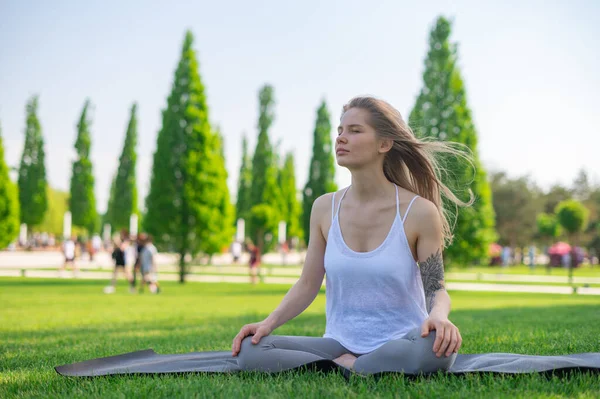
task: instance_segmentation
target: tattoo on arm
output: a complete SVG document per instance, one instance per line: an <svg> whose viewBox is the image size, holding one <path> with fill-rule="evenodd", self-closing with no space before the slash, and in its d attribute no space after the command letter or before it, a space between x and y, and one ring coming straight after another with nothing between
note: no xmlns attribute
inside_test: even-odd
<svg viewBox="0 0 600 399"><path fill-rule="evenodd" d="M440 290L444 290L444 271L441 250L438 249L436 253L432 255L424 262L419 262L419 266L425 295L427 311L430 313L433 307L436 293Z"/></svg>

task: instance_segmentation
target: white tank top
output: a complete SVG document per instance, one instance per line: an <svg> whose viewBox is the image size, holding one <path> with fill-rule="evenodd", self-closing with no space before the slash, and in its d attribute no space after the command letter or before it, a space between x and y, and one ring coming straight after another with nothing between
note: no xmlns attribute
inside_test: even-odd
<svg viewBox="0 0 600 399"><path fill-rule="evenodd" d="M344 191L336 209L334 209L335 193L332 197L332 223L329 230L324 260L326 275L326 329L324 337L333 338L355 354L369 353L391 340L400 338L413 329L419 327L428 316L420 272L411 252L403 225L416 196L411 200L403 220L399 210L398 189L396 185L396 216L387 237L379 247L369 252L356 252L347 246L342 236L338 215L341 203L349 187Z"/></svg>

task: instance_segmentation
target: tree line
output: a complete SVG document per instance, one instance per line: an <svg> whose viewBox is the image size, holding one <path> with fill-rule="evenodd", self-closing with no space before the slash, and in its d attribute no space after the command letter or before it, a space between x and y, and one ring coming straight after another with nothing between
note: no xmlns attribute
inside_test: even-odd
<svg viewBox="0 0 600 399"><path fill-rule="evenodd" d="M61 193L49 188L46 178L44 146L40 121L37 116L38 98L34 96L26 105L25 142L16 185L9 179L9 167L5 164L0 130L0 247L4 247L18 235L19 224L25 223L31 231L54 226L61 233L62 213L68 209L72 214L73 225L82 232L98 232L103 224L110 224L113 231L128 230L131 214L139 215L139 228L153 235L157 246L179 254L181 281L185 275L185 260L187 255L218 253L234 239L236 219L245 219L245 235L264 250L272 249L278 243L279 221L286 221L286 238L308 243L310 211L316 197L336 190L331 117L327 104L323 99L316 112L312 153L307 181L300 192L295 178L294 153L279 154L279 146L270 139L270 129L275 119L275 88L268 84L260 88L256 148L250 152L246 135L242 141L242 155L236 199L233 204L226 182L228 173L225 167L224 136L217 125L212 123L191 32L187 31L185 37L166 106L162 111L162 122L153 159L149 190L143 210L139 208L136 182L137 104L133 104L117 169L112 180L106 214L100 216L96 209L93 168L90 158L91 140L90 100L86 100L77 124L76 158L73 162L69 193ZM477 132L473 122L458 61L457 44L450 41L451 23L442 16L435 21L429 36L429 49L424 61L423 84L407 121L419 138L451 141L467 145L473 156L473 165L453 158L441 159L441 164L447 172L445 183L464 201L473 193L476 200L473 207L449 210L454 216L454 240L444 253L449 263L466 264L485 261L491 243L497 241L515 246L528 244L532 241L558 237L559 232L551 235L544 226L555 224L561 213L556 207L561 200L570 199L582 201L592 223L585 218L585 237L577 235L581 242L599 240L597 227L600 196L596 187L587 194L553 188L548 194L536 190L528 179L510 179L501 173L488 175L479 158ZM579 205L560 205L566 209Z"/></svg>

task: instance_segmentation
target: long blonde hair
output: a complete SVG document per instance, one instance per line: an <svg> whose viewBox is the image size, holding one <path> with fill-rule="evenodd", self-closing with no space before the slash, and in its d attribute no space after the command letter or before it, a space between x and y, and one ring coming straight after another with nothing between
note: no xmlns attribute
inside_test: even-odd
<svg viewBox="0 0 600 399"><path fill-rule="evenodd" d="M369 112L370 118L367 122L373 127L379 138L393 140L393 146L386 154L383 165L384 173L388 180L407 190L411 191L434 203L438 210L442 223L443 235L445 247L452 242L453 237L449 219L453 214L455 224L458 206L467 207L472 205L475 199L472 190L468 190L470 199L466 202L459 199L442 181L442 176L448 176L448 171L440 165L437 158L439 154L450 154L464 159L474 168L471 150L465 145L458 143L416 138L412 130L403 119L399 111L385 101L372 97L355 97L343 107L343 113L352 108L359 108ZM454 204L455 213L444 207L442 197L446 198L450 204Z"/></svg>

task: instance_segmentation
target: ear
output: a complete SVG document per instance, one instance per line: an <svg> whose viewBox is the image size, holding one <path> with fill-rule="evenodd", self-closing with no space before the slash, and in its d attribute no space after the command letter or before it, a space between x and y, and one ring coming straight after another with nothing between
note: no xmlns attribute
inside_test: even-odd
<svg viewBox="0 0 600 399"><path fill-rule="evenodd" d="M393 140L391 139L381 139L379 142L379 146L378 150L381 154L389 152L392 149L393 145Z"/></svg>

